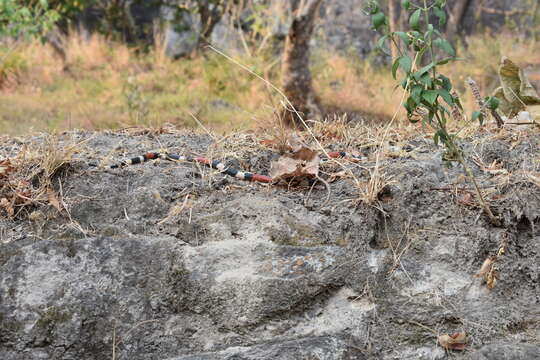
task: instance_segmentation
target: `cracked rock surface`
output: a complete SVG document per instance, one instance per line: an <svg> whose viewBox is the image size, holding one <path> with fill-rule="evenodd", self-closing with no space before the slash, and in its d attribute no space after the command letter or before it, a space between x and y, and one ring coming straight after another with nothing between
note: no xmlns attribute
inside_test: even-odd
<svg viewBox="0 0 540 360"><path fill-rule="evenodd" d="M96 166L164 147L173 152L219 157L232 153L222 144L215 148L210 137L193 134L141 134L72 132L60 136L60 144L80 143L80 149L66 171L52 181L64 204L62 213L43 202L24 208L13 218L0 216L0 360L65 359L196 360L225 359L517 359L538 359L540 351L540 187L533 180L540 172L540 137L534 134L517 138L469 139L463 142L464 149L475 157L469 163L502 225L493 227L475 204L459 167L446 168L441 160L441 150L423 138L409 140L381 162L389 182L373 205L358 201L359 184L368 183L374 162L368 149L368 160L360 166L343 161L358 181L345 177L329 184L330 196L325 186L305 187L270 186L242 182L190 163L153 162L114 170ZM249 137L234 148L248 149L229 159L228 165L267 175L273 152ZM485 259L496 254L502 243L506 252L497 263L498 281L491 290L476 275ZM437 343L437 334L467 332L467 351L446 353ZM26 145L39 147L42 137L19 139L3 138L0 144L0 157L15 157ZM496 172L483 165L496 161L505 171ZM331 172L333 164L322 164L323 171Z"/></svg>

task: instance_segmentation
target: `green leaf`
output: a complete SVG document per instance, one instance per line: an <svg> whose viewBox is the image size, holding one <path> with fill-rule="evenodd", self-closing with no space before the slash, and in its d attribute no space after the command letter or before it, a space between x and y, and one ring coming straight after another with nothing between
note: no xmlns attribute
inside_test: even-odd
<svg viewBox="0 0 540 360"><path fill-rule="evenodd" d="M499 106L500 104L500 100L497 98L492 96L486 98L485 101L487 107L492 110L496 110Z"/></svg>
<svg viewBox="0 0 540 360"><path fill-rule="evenodd" d="M438 93L449 106L454 106L454 99L452 95L450 94L448 90L444 89L440 89L439 88Z"/></svg>
<svg viewBox="0 0 540 360"><path fill-rule="evenodd" d="M413 74L416 80L419 80L424 74L430 70L436 65L433 62L428 65L425 66Z"/></svg>
<svg viewBox="0 0 540 360"><path fill-rule="evenodd" d="M435 63L438 65L444 65L453 60L455 60L455 58L453 57L449 58L447 58L440 60L439 60Z"/></svg>
<svg viewBox="0 0 540 360"><path fill-rule="evenodd" d="M386 17L383 12L378 12L372 16L373 26L375 30L377 30L382 26L386 24Z"/></svg>
<svg viewBox="0 0 540 360"><path fill-rule="evenodd" d="M404 106L407 110L408 115L411 115L416 109L418 105L417 104L412 98L413 97L409 97L404 104ZM410 121L413 122L415 121Z"/></svg>
<svg viewBox="0 0 540 360"><path fill-rule="evenodd" d="M456 55L455 51L451 44L445 39L441 38L437 38L437 39L433 41L433 45L441 49L453 57Z"/></svg>
<svg viewBox="0 0 540 360"><path fill-rule="evenodd" d="M397 70L398 70L400 63L401 57L397 57L394 61L392 68L392 75L395 80L396 78Z"/></svg>
<svg viewBox="0 0 540 360"><path fill-rule="evenodd" d="M445 115L444 113L440 115L440 120L444 128L446 126L447 120ZM446 136L444 134L444 130L442 134L445 136L441 136L442 139L446 139ZM445 114L446 113L448 112L445 107L441 107L445 110Z"/></svg>
<svg viewBox="0 0 540 360"><path fill-rule="evenodd" d="M389 35L384 35L377 41L376 48L377 48L383 52L383 53L388 54L388 52L384 47L384 42L388 39Z"/></svg>
<svg viewBox="0 0 540 360"><path fill-rule="evenodd" d="M408 10L410 9L410 0L403 0L402 3L402 5L403 9Z"/></svg>
<svg viewBox="0 0 540 360"><path fill-rule="evenodd" d="M476 111L472 113L471 120L474 121L478 119L481 125L482 123L483 125L484 117L481 111Z"/></svg>
<svg viewBox="0 0 540 360"><path fill-rule="evenodd" d="M421 97L423 89L423 86L419 85L414 85L410 92L412 98L418 105L421 101Z"/></svg>
<svg viewBox="0 0 540 360"><path fill-rule="evenodd" d="M379 7L378 1L370 1L370 3L368 5L368 10L370 15L374 15L374 14L378 13L380 8Z"/></svg>
<svg viewBox="0 0 540 360"><path fill-rule="evenodd" d="M408 83L408 79L409 78L405 77L400 84L403 89L406 89Z"/></svg>
<svg viewBox="0 0 540 360"><path fill-rule="evenodd" d="M418 31L420 30L420 18L422 10L421 9L417 9L411 16L409 20L409 23L412 29Z"/></svg>
<svg viewBox="0 0 540 360"><path fill-rule="evenodd" d="M32 17L32 13L31 12L27 7L23 7L20 11L20 16L26 20L30 19Z"/></svg>
<svg viewBox="0 0 540 360"><path fill-rule="evenodd" d="M431 88L433 84L433 82L431 77L429 73L425 73L425 74L421 76L419 80L420 82L420 83L424 84L427 88Z"/></svg>
<svg viewBox="0 0 540 360"><path fill-rule="evenodd" d="M409 74L411 72L412 66L412 59L408 56L404 55L399 58L399 65L405 73Z"/></svg>
<svg viewBox="0 0 540 360"><path fill-rule="evenodd" d="M452 89L452 84L449 78L441 74L438 78L440 81L441 87L446 90L449 91L453 90Z"/></svg>
<svg viewBox="0 0 540 360"><path fill-rule="evenodd" d="M438 145L440 139L444 144L448 138L447 134L446 134L445 130L441 129L440 129L436 131L433 138L435 145Z"/></svg>
<svg viewBox="0 0 540 360"><path fill-rule="evenodd" d="M458 107L461 111L464 111L463 107L460 100L458 96L455 96L454 98L454 102Z"/></svg>
<svg viewBox="0 0 540 360"><path fill-rule="evenodd" d="M424 47L416 54L415 61L416 67L417 67L421 66L424 62L424 56L428 48L429 47Z"/></svg>
<svg viewBox="0 0 540 360"><path fill-rule="evenodd" d="M445 12L442 8L435 6L433 9L435 15L439 20L439 27L443 27L445 25L447 16Z"/></svg>
<svg viewBox="0 0 540 360"><path fill-rule="evenodd" d="M434 28L432 24L428 24L427 29L427 30L424 35L424 39L427 43L430 40L434 31Z"/></svg>
<svg viewBox="0 0 540 360"><path fill-rule="evenodd" d="M433 109L429 109L428 115L423 118L424 123L429 123L429 124L433 123L433 120L435 116Z"/></svg>
<svg viewBox="0 0 540 360"><path fill-rule="evenodd" d="M436 101L439 94L437 90L428 90L423 92L422 93L422 98L428 102L431 105L435 104Z"/></svg>
<svg viewBox="0 0 540 360"><path fill-rule="evenodd" d="M407 33L403 32L394 32L394 35L396 35L404 42L406 46L409 46L411 42L411 41Z"/></svg>
<svg viewBox="0 0 540 360"><path fill-rule="evenodd" d="M422 39L423 37L422 33L421 33L418 31L410 31L409 33L412 38L416 40L417 39Z"/></svg>

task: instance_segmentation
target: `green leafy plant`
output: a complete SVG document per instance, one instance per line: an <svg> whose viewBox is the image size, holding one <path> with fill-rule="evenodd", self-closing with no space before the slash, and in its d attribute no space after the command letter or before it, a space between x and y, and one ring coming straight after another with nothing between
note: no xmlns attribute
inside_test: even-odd
<svg viewBox="0 0 540 360"><path fill-rule="evenodd" d="M456 162L462 166L475 187L478 200L493 223L498 224L498 220L484 200L473 173L466 164L464 152L457 142L457 134L453 134L448 131L447 123L451 116L452 108L456 106L463 110L459 99L452 91L453 87L450 79L439 72L440 67L456 60L456 53L453 47L438 29L445 25L447 18L445 10L446 0L424 0L416 2L408 0L402 0L402 11L409 12L409 30L391 32L388 19L377 0L370 0L367 9L371 17L374 29L380 31L383 35L378 42L378 47L386 52L385 43L390 42L397 47L399 54L392 62L392 75L396 79L400 68L404 76L399 85L406 91L407 97L403 104L407 112L408 117L411 122L420 121L434 131L433 140L437 146L440 142L446 149L442 159L449 163ZM484 112L478 111L473 114L472 119L482 122L484 118ZM493 110L497 105L496 99L488 98L485 103ZM437 19L437 25L430 21Z"/></svg>
<svg viewBox="0 0 540 360"><path fill-rule="evenodd" d="M10 74L15 74L21 70L25 64L23 58L13 53L22 39L34 37L43 37L51 28L59 18L58 12L50 9L47 0L39 0L34 3L27 5L19 0L0 0L0 40L4 40L8 38L14 39L14 41L5 41L5 45L0 47L0 88Z"/></svg>
<svg viewBox="0 0 540 360"><path fill-rule="evenodd" d="M36 37L42 35L51 29L51 28L59 19L59 15L57 11L50 8L47 0L41 0L33 2L26 2L18 0L0 0L0 38L5 37L11 37L15 38L26 37Z"/></svg>

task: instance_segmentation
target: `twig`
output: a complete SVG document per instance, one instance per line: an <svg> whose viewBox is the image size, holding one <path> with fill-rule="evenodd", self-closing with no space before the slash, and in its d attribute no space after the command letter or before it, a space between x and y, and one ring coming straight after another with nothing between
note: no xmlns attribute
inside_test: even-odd
<svg viewBox="0 0 540 360"><path fill-rule="evenodd" d="M495 118L497 125L498 128L502 128L505 123L504 122L500 115L498 114L496 110L490 108L490 111L493 117Z"/></svg>
<svg viewBox="0 0 540 360"><path fill-rule="evenodd" d="M327 195L325 200L322 205L321 203L321 208L325 206L329 201L331 194L331 190L330 186L327 181L326 181L319 176L317 174L316 179L321 182L325 185L327 191ZM317 181L315 181L311 187L309 192L306 196L304 201L304 205L307 206L307 203L314 187L315 186Z"/></svg>
<svg viewBox="0 0 540 360"><path fill-rule="evenodd" d="M201 123L193 113L189 112L190 115L203 130L215 141L216 140L214 135Z"/></svg>
<svg viewBox="0 0 540 360"><path fill-rule="evenodd" d="M457 159L457 161L461 164L470 180L473 183L477 197L477 198L481 205L484 211L488 216L492 224L496 226L500 226L501 225L500 221L492 212L490 208L485 201L482 194L479 186L474 175L471 170L466 164L463 155L460 153Z"/></svg>

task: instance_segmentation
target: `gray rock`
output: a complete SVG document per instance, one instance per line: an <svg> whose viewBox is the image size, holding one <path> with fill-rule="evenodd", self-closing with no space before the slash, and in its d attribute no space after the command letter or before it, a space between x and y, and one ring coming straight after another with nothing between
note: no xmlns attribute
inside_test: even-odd
<svg viewBox="0 0 540 360"><path fill-rule="evenodd" d="M535 360L540 358L540 345L524 344L491 344L485 346L471 354L468 359L473 360Z"/></svg>
<svg viewBox="0 0 540 360"><path fill-rule="evenodd" d="M360 184L369 182L368 169L375 164L367 160L360 166L344 163L359 182L340 179L330 184L330 200L325 186L303 189L245 183L190 163L154 162L109 171L85 165L86 161L134 156L153 149L166 148L173 152L215 155L220 148L239 156L233 163L258 173L266 173L274 153L261 149L255 137L238 135L213 145L210 137L188 133L154 134L91 133L79 132L60 136L60 143L85 143L72 167L61 175L64 202L70 216L43 204L27 210L38 217L0 220L0 359L110 359L114 348L117 360L184 359L440 359L447 355L436 343L436 334L466 331L470 353L452 353L453 358L483 360L500 353L519 359L538 350L533 344L538 344L539 307L540 217L540 189L515 172L516 180L500 188L495 177L470 164L482 187L496 186L499 195L490 203L504 221L504 227L492 227L476 207L463 206L447 190L462 174L461 168L444 168L438 147L415 138L401 158L383 159L381 165L392 181L375 207L356 201ZM537 133L522 135L520 144L476 138L463 141L463 147L488 164L494 159L512 169L531 169L539 153ZM475 276L486 257L495 253L504 240L508 250L498 264L499 280L491 291ZM39 136L25 141L0 143L0 153L14 156L25 144L43 141Z"/></svg>
<svg viewBox="0 0 540 360"><path fill-rule="evenodd" d="M161 8L162 18L164 21L164 42L166 55L173 58L177 58L189 55L198 45L201 28L201 23L197 16L193 16L191 13L183 12L178 15L174 9L164 6ZM181 19L176 19L177 15Z"/></svg>
<svg viewBox="0 0 540 360"><path fill-rule="evenodd" d="M309 359L334 360L353 359L361 360L368 358L362 352L347 345L347 342L337 338L327 337L312 337L272 344L266 344L249 347L232 347L219 352L202 354L172 358L167 360L222 360L226 359L243 360L270 360L275 359L286 360Z"/></svg>

